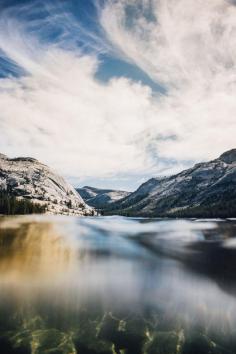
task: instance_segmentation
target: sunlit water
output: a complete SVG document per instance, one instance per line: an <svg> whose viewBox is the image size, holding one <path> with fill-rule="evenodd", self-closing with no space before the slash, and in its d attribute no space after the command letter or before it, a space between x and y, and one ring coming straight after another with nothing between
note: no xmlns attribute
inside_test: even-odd
<svg viewBox="0 0 236 354"><path fill-rule="evenodd" d="M0 218L0 354L10 353L35 354L43 353L116 354L173 354L177 353L190 354L207 354L236 353L236 220L200 220L136 219L117 217L106 217L82 218L33 216L33 217Z"/></svg>

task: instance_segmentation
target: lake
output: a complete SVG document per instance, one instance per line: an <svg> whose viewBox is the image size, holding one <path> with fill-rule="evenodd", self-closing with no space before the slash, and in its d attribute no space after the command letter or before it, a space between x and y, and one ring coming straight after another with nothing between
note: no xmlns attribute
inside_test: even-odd
<svg viewBox="0 0 236 354"><path fill-rule="evenodd" d="M236 220L185 220L151 219L116 217L82 217L29 216L25 217L1 217L0 222L0 353L6 354L10 353L97 354L217 354L236 353Z"/></svg>

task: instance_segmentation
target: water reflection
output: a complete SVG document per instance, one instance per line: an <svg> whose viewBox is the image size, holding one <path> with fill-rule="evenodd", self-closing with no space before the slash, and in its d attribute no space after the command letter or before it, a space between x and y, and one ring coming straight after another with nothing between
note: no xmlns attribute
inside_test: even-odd
<svg viewBox="0 0 236 354"><path fill-rule="evenodd" d="M85 354L108 353L127 354L218 353L234 353L236 349L236 299L235 295L236 239L236 221L203 221L130 219L118 217L80 218L33 216L34 217L0 218L0 353L80 353Z"/></svg>

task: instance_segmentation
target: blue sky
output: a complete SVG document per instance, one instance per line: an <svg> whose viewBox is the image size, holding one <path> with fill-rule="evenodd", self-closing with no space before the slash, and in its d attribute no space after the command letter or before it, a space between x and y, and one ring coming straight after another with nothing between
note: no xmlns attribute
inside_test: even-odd
<svg viewBox="0 0 236 354"><path fill-rule="evenodd" d="M96 73L96 79L106 82L115 77L126 77L151 87L154 93L159 92L164 94L166 92L164 86L156 82L137 66L113 55L105 50L98 54L100 64ZM17 1L14 0L10 1L3 1L0 6L3 10L16 7L15 9L19 8L19 4L23 6L27 6L37 7L29 14L23 10L16 16L32 26L31 31L37 30L41 40L51 44L55 43L63 30L63 24L60 23L48 26L48 29L38 30L38 26L33 25L34 20L43 20L49 16L48 12L42 8L42 4L53 6L54 1L41 1L27 0ZM97 7L95 1L87 0L72 0L68 1L58 1L58 7L57 11L63 16L63 12L68 12L84 28L89 32L93 32L99 34L100 30L97 21ZM0 64L1 71L0 73L1 77L6 77L11 75L18 76L25 73L16 65L18 64L11 61L11 57L7 59L3 54ZM94 42L90 43L91 39L86 42L84 38L80 39L76 27L73 31L73 25L68 34L68 38L84 52L82 53L89 53L93 52L93 48Z"/></svg>
<svg viewBox="0 0 236 354"><path fill-rule="evenodd" d="M236 106L234 96L234 89L236 73L236 8L233 2L222 0L206 3L201 0L70 0L63 1L41 0L23 1L1 0L0 8L0 152L13 156L26 155L35 157L49 165L67 178L76 186L91 184L95 186L133 190L142 182L150 177L174 173L199 161L213 159L224 151L234 147L235 121Z"/></svg>

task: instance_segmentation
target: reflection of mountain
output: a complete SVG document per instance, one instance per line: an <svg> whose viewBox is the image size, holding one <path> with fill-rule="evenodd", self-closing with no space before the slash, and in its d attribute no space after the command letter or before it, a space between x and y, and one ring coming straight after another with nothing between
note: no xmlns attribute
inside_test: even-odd
<svg viewBox="0 0 236 354"><path fill-rule="evenodd" d="M236 322L236 299L227 295L228 285L234 285L235 263L234 238L236 227L235 222L193 222L181 220L173 221L153 221L122 218L101 218L19 217L17 218L0 218L0 354L44 354L48 353L67 354L218 354L232 354L236 352L235 334ZM223 284L224 279L223 291L214 284Z"/></svg>
<svg viewBox="0 0 236 354"><path fill-rule="evenodd" d="M0 282L8 282L19 286L25 282L32 282L41 283L49 280L53 278L54 280L70 268L76 258L75 250L66 243L65 240L56 229L54 224L48 221L43 222L28 221L24 218L20 224L17 218L13 224L6 220L1 223L0 243L1 241L0 254Z"/></svg>
<svg viewBox="0 0 236 354"><path fill-rule="evenodd" d="M149 237L145 234L139 236L137 242L154 254L161 257L167 257L180 262L185 266L187 270L196 274L209 278L213 281L225 292L236 297L236 241L235 237L236 233L236 224L232 222L230 223L219 222L216 227L211 229L201 230L204 236L203 240L192 242L189 240L186 244L173 239L169 241L162 236L160 240L156 237Z"/></svg>
<svg viewBox="0 0 236 354"><path fill-rule="evenodd" d="M152 178L140 186L137 190L126 197L118 201L111 204L107 208L109 214L117 214L133 216L144 216L157 217L161 216L178 217L236 217L236 148L224 153L217 159L209 162L196 164L195 166L178 174L169 177L157 178Z"/></svg>
<svg viewBox="0 0 236 354"><path fill-rule="evenodd" d="M228 289L233 289L236 284L235 274L236 268L236 251L234 238L236 231L236 224L232 222L209 223L205 222L172 221L154 222L143 219L137 220L117 218L80 219L76 220L69 218L66 224L63 219L25 217L3 218L0 224L0 285L7 282L20 288L29 282L44 287L51 279L51 285L63 283L64 291L67 286L70 290L72 284L68 279L75 278L78 296L82 296L81 290L90 291L103 292L104 288L112 286L119 291L123 283L126 287L126 294L119 294L129 301L132 297L133 287L128 285L134 278L138 285L137 291L144 302L146 301L142 289L152 273L154 278L159 271L158 267L172 259L179 261L186 266L186 270L204 275L219 283L223 281ZM159 275L159 279L164 276L167 269L163 268ZM106 275L108 268L110 276ZM94 280L97 284L94 289ZM176 264L174 269L179 269ZM115 279L112 273L116 274ZM75 234L71 234L72 230Z"/></svg>

